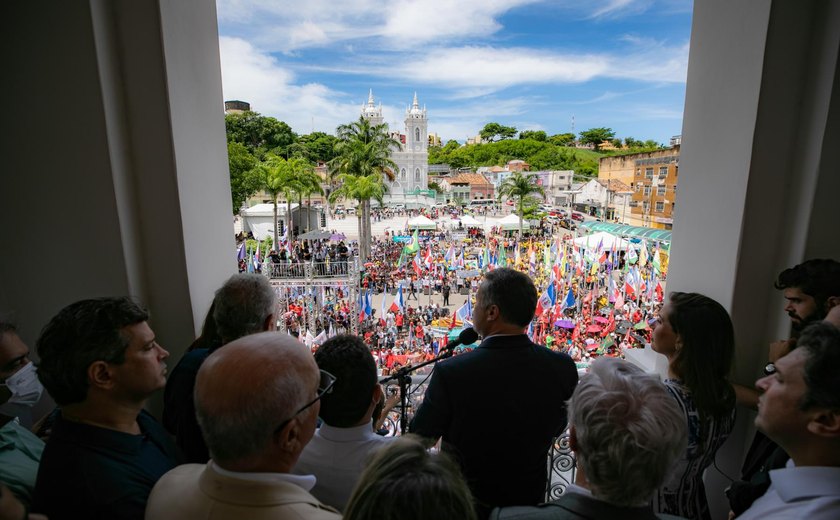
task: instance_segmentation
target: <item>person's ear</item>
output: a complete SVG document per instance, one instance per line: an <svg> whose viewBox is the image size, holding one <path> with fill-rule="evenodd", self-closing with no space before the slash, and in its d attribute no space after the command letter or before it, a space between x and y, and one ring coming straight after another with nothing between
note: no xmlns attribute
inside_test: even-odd
<svg viewBox="0 0 840 520"><path fill-rule="evenodd" d="M385 398L383 387L379 384L375 384L372 395L372 403L375 405Z"/></svg>
<svg viewBox="0 0 840 520"><path fill-rule="evenodd" d="M271 313L266 319L263 325L263 331L276 331L276 323L277 321L275 317L274 313Z"/></svg>
<svg viewBox="0 0 840 520"><path fill-rule="evenodd" d="M807 427L810 432L821 437L834 438L840 438L840 410L820 409L814 414L809 422Z"/></svg>
<svg viewBox="0 0 840 520"><path fill-rule="evenodd" d="M105 390L109 390L113 388L115 384L110 364L102 360L98 360L90 364L87 371L89 386Z"/></svg>

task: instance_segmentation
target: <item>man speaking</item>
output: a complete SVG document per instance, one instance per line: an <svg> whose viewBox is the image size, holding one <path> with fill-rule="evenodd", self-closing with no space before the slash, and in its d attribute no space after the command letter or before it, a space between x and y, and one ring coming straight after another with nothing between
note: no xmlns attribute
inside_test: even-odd
<svg viewBox="0 0 840 520"><path fill-rule="evenodd" d="M530 278L518 271L502 268L487 273L477 292L473 315L474 326L484 339L474 351L440 362L434 371L423 401L412 424L412 432L431 439L443 438L442 448L459 462L477 503L479 517L485 517L494 506L533 505L544 501L547 473L547 455L552 439L563 431L567 423L565 401L569 399L578 381L577 369L571 358L531 342L524 332L534 315L538 293Z"/></svg>

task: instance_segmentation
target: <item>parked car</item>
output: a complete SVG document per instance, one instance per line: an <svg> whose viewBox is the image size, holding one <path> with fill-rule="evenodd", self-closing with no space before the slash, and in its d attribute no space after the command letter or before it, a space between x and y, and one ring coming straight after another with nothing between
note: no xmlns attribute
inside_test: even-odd
<svg viewBox="0 0 840 520"><path fill-rule="evenodd" d="M574 211L576 212L572 212L571 217L571 219L578 221L584 221L584 214Z"/></svg>

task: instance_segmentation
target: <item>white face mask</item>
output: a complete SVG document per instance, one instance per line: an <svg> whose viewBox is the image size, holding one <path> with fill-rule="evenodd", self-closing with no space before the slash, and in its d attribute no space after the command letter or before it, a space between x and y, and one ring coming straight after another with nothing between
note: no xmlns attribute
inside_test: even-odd
<svg viewBox="0 0 840 520"><path fill-rule="evenodd" d="M5 380L5 382L0 384L7 387L12 394L6 404L18 404L32 407L38 402L43 392L43 387L37 377L34 363L30 362Z"/></svg>

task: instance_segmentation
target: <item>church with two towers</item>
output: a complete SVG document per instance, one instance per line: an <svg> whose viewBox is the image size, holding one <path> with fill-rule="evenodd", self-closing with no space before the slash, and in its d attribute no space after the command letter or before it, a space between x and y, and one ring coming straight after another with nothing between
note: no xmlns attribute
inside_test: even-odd
<svg viewBox="0 0 840 520"><path fill-rule="evenodd" d="M399 147L393 150L391 158L397 165L394 181L386 182L388 189L387 202L403 202L407 203L418 202L427 202L424 196L418 196L417 190L428 190L428 121L426 107L420 108L417 97L415 93L412 105L405 110L405 134L393 130L390 135L400 143ZM367 104L362 106L361 115L373 125L383 124L382 105L376 106L371 89Z"/></svg>

